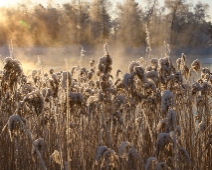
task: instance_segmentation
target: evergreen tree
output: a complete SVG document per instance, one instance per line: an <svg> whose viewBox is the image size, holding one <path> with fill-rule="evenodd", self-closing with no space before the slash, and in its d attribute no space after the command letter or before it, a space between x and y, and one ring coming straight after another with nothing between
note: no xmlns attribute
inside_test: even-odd
<svg viewBox="0 0 212 170"><path fill-rule="evenodd" d="M138 5L138 3L133 0L126 0L123 5L120 5L119 7L118 20L119 24L118 37L119 41L123 42L125 46L138 46L142 44L144 44L145 38L145 28L142 22L142 12Z"/></svg>
<svg viewBox="0 0 212 170"><path fill-rule="evenodd" d="M105 0L93 0L90 5L90 25L91 37L91 41L100 43L104 43L104 41L108 42L107 41L109 38L111 26L111 18L109 14L109 9L111 5L109 1Z"/></svg>

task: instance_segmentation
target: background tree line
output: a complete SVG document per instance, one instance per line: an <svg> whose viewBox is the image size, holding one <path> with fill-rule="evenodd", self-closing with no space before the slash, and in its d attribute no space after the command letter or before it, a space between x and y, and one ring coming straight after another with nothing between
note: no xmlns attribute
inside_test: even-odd
<svg viewBox="0 0 212 170"><path fill-rule="evenodd" d="M108 0L93 0L89 1L83 0L73 0L62 5L56 5L53 1L49 0L48 5L45 7L40 4L34 4L27 0L23 0L22 2L12 6L0 8L0 45L8 44L12 38L14 44L18 46L35 45L47 46L74 45L86 45L95 46L96 44L111 43L121 45L125 47L139 47L147 45L146 39L148 34L149 42L150 47L158 47L163 46L164 42L169 43L172 48L193 47L206 47L210 46L212 38L212 24L208 20L208 15L209 5L199 2L193 5L185 0L164 0L164 5L159 5L157 0L148 0L144 8L133 0L126 0L122 3L113 4Z"/></svg>

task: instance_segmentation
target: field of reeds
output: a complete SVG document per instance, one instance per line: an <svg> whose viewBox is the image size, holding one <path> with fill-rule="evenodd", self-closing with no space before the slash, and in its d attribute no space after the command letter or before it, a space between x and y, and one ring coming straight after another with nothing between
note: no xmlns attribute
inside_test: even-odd
<svg viewBox="0 0 212 170"><path fill-rule="evenodd" d="M39 58L37 64L40 68L24 74L21 62L13 57L12 52L10 56L2 59L3 70L1 71L0 100L0 170L7 170L90 170L185 170L212 170L212 133L211 101L212 93L212 74L208 68L201 67L199 60L194 60L190 65L186 65L186 55L182 54L175 62L171 60L169 45L165 46L164 57L158 59L152 58L148 49L146 56L130 63L126 73L126 68L120 68L116 70L116 74L112 75L113 59L105 43L103 56L97 61L91 60L88 68L83 67L81 63L83 59L83 49L79 61L79 65L71 66L66 61L66 69L57 73L52 68L46 73ZM193 75L199 76L198 80L193 82Z"/></svg>

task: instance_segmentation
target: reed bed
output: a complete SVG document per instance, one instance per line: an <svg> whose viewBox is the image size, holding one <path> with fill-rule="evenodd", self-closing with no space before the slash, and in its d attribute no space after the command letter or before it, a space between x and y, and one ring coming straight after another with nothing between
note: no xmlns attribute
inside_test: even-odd
<svg viewBox="0 0 212 170"><path fill-rule="evenodd" d="M208 68L202 68L198 59L193 61L190 65L186 65L186 55L182 54L174 64L171 59L169 45L166 46L163 58L151 58L150 49L146 57L130 62L127 72L123 72L121 67L117 70L115 75L111 74L113 66L113 59L106 44L104 48L104 54L97 62L91 59L89 68L82 67L83 54L80 58L79 66L69 66L66 61L66 70L56 73L53 68L46 74L39 58L38 65L40 69L34 70L27 75L23 74L22 63L11 56L4 59L0 90L0 127L1 131L0 138L0 169L5 170L13 169L30 170L44 169L55 170L87 169L98 170L126 170L178 170L187 169L196 170L212 168L212 151L211 147L212 141L211 127L212 121L211 113L212 81L212 74ZM192 78L193 74L198 74L199 79L193 83Z"/></svg>

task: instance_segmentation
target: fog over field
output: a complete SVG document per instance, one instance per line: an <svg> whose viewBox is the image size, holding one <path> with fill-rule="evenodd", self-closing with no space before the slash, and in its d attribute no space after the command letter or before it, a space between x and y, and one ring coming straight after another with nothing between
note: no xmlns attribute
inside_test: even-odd
<svg viewBox="0 0 212 170"><path fill-rule="evenodd" d="M82 46L78 45L73 46L53 47L30 46L22 47L14 47L13 53L14 57L22 62L24 71L25 73L29 70L35 69L39 68L36 65L39 56L41 60L44 69L47 73L52 67L57 71L66 69L66 65L65 60L67 60L70 68L75 65L79 65L80 58ZM127 49L122 46L116 47L115 48L109 44L109 48L114 61L113 63L114 71L121 67L126 71L129 63L134 60L136 61L141 57L147 57L145 47L141 48L129 48ZM204 49L198 48L200 49L180 49L173 51L171 55L171 59L176 66L175 60L180 57L183 52L187 55L187 65L195 59L199 59L203 65L207 64L208 67L212 62L207 58L211 58L212 54L212 48L202 48ZM104 53L101 45L97 47L91 49L84 47L84 51L85 50L82 62L82 66L87 67L89 66L89 61L92 59L98 61L100 57L102 57ZM164 56L164 47L159 48L154 48L151 53L151 58L156 58L158 59ZM10 56L9 46L0 47L0 54L2 58Z"/></svg>

